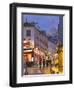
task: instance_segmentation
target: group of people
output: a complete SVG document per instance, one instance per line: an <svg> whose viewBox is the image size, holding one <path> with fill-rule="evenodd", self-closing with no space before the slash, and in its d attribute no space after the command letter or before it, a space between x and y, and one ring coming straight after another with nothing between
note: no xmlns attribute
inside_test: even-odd
<svg viewBox="0 0 74 90"><path fill-rule="evenodd" d="M51 62L51 60L47 60L43 59L44 60L39 60L38 63L37 63L39 68L45 68L50 66Z"/></svg>
<svg viewBox="0 0 74 90"><path fill-rule="evenodd" d="M46 68L50 69L50 73L52 74L57 73L63 73L63 62L64 64L63 59L63 47L62 46L58 46L57 52L53 55L53 59L51 61L51 58L47 59L40 59L36 61L38 62L32 61L34 62L28 62L27 64L27 61L24 65L25 67L23 68L32 67L39 68L40 70ZM25 74L27 74L27 68L26 70L25 68L26 72Z"/></svg>

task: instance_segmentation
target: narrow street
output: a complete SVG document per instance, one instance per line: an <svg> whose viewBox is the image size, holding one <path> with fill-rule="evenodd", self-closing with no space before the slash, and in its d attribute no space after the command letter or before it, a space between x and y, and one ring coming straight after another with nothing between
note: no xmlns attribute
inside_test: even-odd
<svg viewBox="0 0 74 90"><path fill-rule="evenodd" d="M51 74L51 73L50 69L51 71L50 67L41 68L35 67L27 67L27 75L32 75L33 73L33 75L37 74L35 75L40 74Z"/></svg>

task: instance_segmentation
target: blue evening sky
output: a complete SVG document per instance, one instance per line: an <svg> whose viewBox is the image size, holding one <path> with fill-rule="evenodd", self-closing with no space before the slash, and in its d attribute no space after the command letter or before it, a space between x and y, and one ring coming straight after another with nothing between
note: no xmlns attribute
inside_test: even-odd
<svg viewBox="0 0 74 90"><path fill-rule="evenodd" d="M38 24L35 26L39 26L41 30L43 30L50 34L56 33L58 29L59 20L59 16L51 15L33 15L27 14L23 14L23 23L26 22L26 18L27 20L27 22L36 22Z"/></svg>

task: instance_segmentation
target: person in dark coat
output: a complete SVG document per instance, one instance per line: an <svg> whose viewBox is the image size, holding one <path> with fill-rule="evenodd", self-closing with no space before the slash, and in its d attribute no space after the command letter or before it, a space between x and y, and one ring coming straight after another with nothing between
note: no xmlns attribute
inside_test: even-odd
<svg viewBox="0 0 74 90"><path fill-rule="evenodd" d="M43 59L43 69L45 66L45 59Z"/></svg>
<svg viewBox="0 0 74 90"><path fill-rule="evenodd" d="M41 60L40 58L39 63L40 69L41 67Z"/></svg>

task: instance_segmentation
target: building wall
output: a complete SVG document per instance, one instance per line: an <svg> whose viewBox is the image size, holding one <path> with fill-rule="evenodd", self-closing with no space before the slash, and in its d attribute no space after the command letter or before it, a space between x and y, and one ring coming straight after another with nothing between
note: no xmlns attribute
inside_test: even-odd
<svg viewBox="0 0 74 90"><path fill-rule="evenodd" d="M48 44L49 46L48 50L51 54L52 56L56 51L56 44L55 44L52 42L50 40Z"/></svg>
<svg viewBox="0 0 74 90"><path fill-rule="evenodd" d="M32 45L31 49L32 48L34 48L34 27L24 27L23 30L23 41L30 41ZM27 30L31 30L31 36L26 36L26 32Z"/></svg>
<svg viewBox="0 0 74 90"><path fill-rule="evenodd" d="M38 48L42 50L43 51L48 50L48 38L43 34L37 30L35 30L35 37L34 41L35 43L35 47L38 46Z"/></svg>
<svg viewBox="0 0 74 90"><path fill-rule="evenodd" d="M63 16L59 16L59 20L58 29L58 42L62 44L63 42Z"/></svg>
<svg viewBox="0 0 74 90"><path fill-rule="evenodd" d="M35 27L31 26L33 27L26 26L26 28L24 25L23 32L23 43L25 43L25 41L30 41L31 44L32 42L32 48L27 48L28 49L30 49L34 52L30 52L33 53L33 58L35 62L37 59L37 61L41 60L42 61L45 57L47 55L45 55L48 50L48 38L40 31ZM31 36L26 36L26 32L27 30L31 30ZM29 50L24 50L28 57L27 51ZM27 49L25 48L23 48L25 49ZM32 56L32 55L31 54L31 56ZM31 59L32 61L32 58Z"/></svg>

